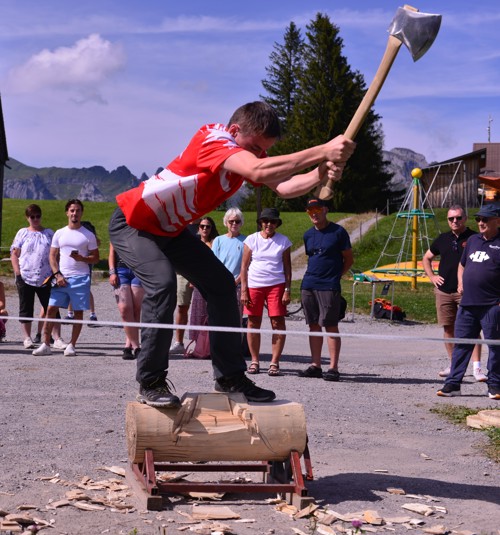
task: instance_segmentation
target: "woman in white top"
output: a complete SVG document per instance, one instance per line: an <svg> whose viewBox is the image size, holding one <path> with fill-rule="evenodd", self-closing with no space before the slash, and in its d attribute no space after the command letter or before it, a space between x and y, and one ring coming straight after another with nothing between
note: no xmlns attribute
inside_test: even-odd
<svg viewBox="0 0 500 535"><path fill-rule="evenodd" d="M264 305L266 302L271 325L273 330L286 330L285 322L286 308L290 301L291 267L291 241L284 235L275 231L283 223L276 208L265 208L256 222L262 227L259 232L252 234L245 239L241 271L241 301L244 306L244 311L248 316L248 328L257 329L261 327ZM279 362L286 338L284 334L275 334L272 338L272 356L267 375L274 376L280 375ZM259 333L247 333L247 339L252 361L247 372L251 374L257 374L260 370L259 354L261 337Z"/></svg>
<svg viewBox="0 0 500 535"><path fill-rule="evenodd" d="M19 296L20 309L19 316L27 319L20 321L23 334L23 344L26 349L35 348L35 343L31 337L31 327L34 310L35 294L38 298L43 310L43 318L47 309L51 290L50 284L43 286L44 280L53 273L49 261L49 254L54 230L43 227L42 222L42 209L36 204L29 204L25 210L25 215L28 225L17 232L10 250L10 256ZM60 337L60 324L56 323L53 328L54 348L63 349L67 346ZM40 336L37 335L36 343L40 342Z"/></svg>

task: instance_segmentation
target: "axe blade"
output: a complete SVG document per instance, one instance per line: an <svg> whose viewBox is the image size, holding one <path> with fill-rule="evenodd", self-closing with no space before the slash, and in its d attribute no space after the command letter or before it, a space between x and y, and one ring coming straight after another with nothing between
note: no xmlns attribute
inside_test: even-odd
<svg viewBox="0 0 500 535"><path fill-rule="evenodd" d="M389 34L401 41L409 50L415 62L422 57L432 45L439 31L442 17L438 14L428 14L399 7L388 29Z"/></svg>

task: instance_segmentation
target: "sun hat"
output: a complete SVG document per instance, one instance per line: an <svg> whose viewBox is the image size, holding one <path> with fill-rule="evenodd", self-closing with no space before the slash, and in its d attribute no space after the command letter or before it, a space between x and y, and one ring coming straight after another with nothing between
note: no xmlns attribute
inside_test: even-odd
<svg viewBox="0 0 500 535"><path fill-rule="evenodd" d="M279 216L281 216L280 215L279 211L275 208L264 208L261 213L258 219L257 218L257 222L260 226L262 220L264 219L277 220L278 222L277 227L278 225L278 227L282 225L282 221Z"/></svg>

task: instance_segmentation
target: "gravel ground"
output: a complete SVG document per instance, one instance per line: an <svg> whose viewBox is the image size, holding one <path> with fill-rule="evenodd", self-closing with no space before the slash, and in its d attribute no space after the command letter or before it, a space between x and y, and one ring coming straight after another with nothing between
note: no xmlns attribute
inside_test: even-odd
<svg viewBox="0 0 500 535"><path fill-rule="evenodd" d="M439 399L435 393L442 382L436 374L446 363L439 327L413 324L394 324L355 315L354 321L340 324L344 336L340 370L343 378L337 383L298 378L297 371L309 365L307 336L298 333L305 331L304 321L288 321L289 334L281 364L282 377L256 376L259 385L275 389L278 398L301 402L305 409L314 481L307 483L309 494L323 507L345 515L373 510L388 523L384 526L371 526L379 533L420 533L439 524L449 531L489 534L500 533L500 476L498 468L480 451L487 438L483 433L448 423L429 409L446 403L483 409L498 408L498 403L487 399L485 385L474 382L472 376L466 376L460 398ZM8 340L0 346L0 386L1 390L0 425L0 516L9 513L28 514L54 523L47 533L84 534L140 534L181 533L193 503L181 498L166 499L164 511L147 513L137 503L135 495L124 498L125 503L138 506L119 513L108 507L98 511L86 511L70 506L48 509L85 477L100 481L119 477L100 469L104 466L126 467L125 416L126 403L136 398L135 363L121 360L122 331L111 327L83 328L76 358L63 357L61 351L47 357L35 357L22 348L20 330L16 320L7 324ZM227 496L217 505L226 505L253 524L222 520L236 534L291 534L295 528L312 534L310 518L294 520L265 501L273 495L240 495ZM173 358L169 376L179 393L212 391L210 362ZM110 285L104 281L94 285L99 320L119 321ZM429 517L409 512L401 507L407 503L441 508ZM406 516L417 519L424 524L412 527L389 521ZM269 359L270 337L265 334L262 345L264 369ZM12 315L17 311L17 296L8 295L8 307ZM393 486L417 497L388 493ZM337 533L349 525L336 522L331 526ZM36 510L19 511L21 505L32 505ZM355 335L382 335L382 340ZM105 491L85 491L105 497ZM63 337L68 338L69 327L63 327Z"/></svg>

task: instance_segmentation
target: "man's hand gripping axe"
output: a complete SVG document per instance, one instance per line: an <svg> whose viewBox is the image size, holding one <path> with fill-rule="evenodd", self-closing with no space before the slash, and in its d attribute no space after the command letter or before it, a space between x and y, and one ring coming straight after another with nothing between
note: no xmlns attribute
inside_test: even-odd
<svg viewBox="0 0 500 535"><path fill-rule="evenodd" d="M389 34L388 42L384 55L373 80L344 134L349 139L354 140L376 99L402 44L406 45L410 52L414 61L420 59L432 45L438 33L441 23L441 15L422 13L410 6L406 6L398 9L388 30ZM323 200L329 200L333 195L333 180L328 180L327 184L318 186L315 192L316 196Z"/></svg>

